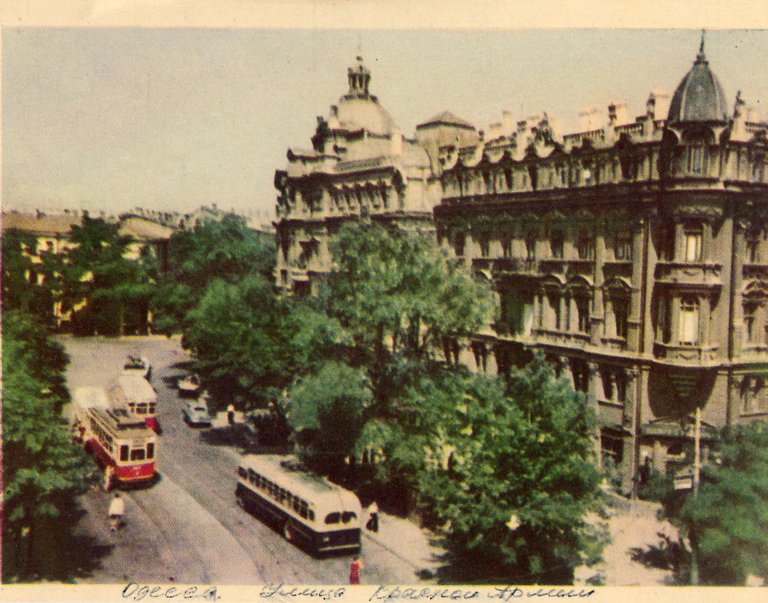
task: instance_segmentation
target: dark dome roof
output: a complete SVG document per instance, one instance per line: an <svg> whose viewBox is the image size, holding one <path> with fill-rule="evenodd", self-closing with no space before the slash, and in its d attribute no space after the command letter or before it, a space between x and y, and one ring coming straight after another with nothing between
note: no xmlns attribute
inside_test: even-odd
<svg viewBox="0 0 768 603"><path fill-rule="evenodd" d="M702 45L693 66L677 87L671 102L667 122L728 121L726 99L723 89L718 79L710 69L704 53L702 39Z"/></svg>

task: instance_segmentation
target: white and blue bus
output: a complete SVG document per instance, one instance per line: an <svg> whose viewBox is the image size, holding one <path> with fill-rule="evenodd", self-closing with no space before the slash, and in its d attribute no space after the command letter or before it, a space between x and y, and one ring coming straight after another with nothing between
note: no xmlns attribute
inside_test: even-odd
<svg viewBox="0 0 768 603"><path fill-rule="evenodd" d="M238 480L236 495L238 504L251 513L257 514L279 528L285 539L314 553L341 552L359 552L361 544L361 503L355 494L309 471L300 464L296 457L275 455L244 455L237 468Z"/></svg>

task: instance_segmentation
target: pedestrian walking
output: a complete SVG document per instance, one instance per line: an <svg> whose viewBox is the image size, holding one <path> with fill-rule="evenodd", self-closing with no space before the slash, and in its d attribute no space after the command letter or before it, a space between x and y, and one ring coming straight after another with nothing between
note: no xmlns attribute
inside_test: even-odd
<svg viewBox="0 0 768 603"><path fill-rule="evenodd" d="M361 571L364 567L362 561L358 555L355 555L351 563L350 568L349 583L352 585L359 585L360 583Z"/></svg>
<svg viewBox="0 0 768 603"><path fill-rule="evenodd" d="M367 529L373 532L378 532L379 523L378 516L379 509L377 504L375 500L371 504L368 509L369 519L366 525Z"/></svg>
<svg viewBox="0 0 768 603"><path fill-rule="evenodd" d="M229 425L234 425L235 411L234 405L230 403L227 408L227 416Z"/></svg>
<svg viewBox="0 0 768 603"><path fill-rule="evenodd" d="M105 492L109 492L112 489L114 477L114 467L110 465L106 465L104 472L104 476L103 487Z"/></svg>
<svg viewBox="0 0 768 603"><path fill-rule="evenodd" d="M110 504L108 513L109 517L111 531L116 531L122 524L125 511L125 504L119 493L116 492Z"/></svg>

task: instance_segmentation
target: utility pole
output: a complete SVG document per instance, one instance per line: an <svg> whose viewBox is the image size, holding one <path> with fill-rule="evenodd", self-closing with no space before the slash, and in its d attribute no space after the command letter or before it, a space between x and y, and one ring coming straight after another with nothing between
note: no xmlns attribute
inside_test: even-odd
<svg viewBox="0 0 768 603"><path fill-rule="evenodd" d="M692 486L692 495L695 501L698 493L700 474L700 466L701 462L700 455L700 438L701 416L700 407L697 405L695 412L694 439L694 460ZM690 534L691 550L690 584L695 586L699 584L698 545L698 536L693 529Z"/></svg>

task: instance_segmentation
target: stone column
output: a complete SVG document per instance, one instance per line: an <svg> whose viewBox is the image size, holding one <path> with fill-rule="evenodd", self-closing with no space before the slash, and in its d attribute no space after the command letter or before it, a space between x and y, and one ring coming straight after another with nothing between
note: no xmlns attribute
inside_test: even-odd
<svg viewBox="0 0 768 603"><path fill-rule="evenodd" d="M704 262L710 262L713 258L713 224L711 219L707 219L703 221L702 228L702 238L701 261Z"/></svg>
<svg viewBox="0 0 768 603"><path fill-rule="evenodd" d="M678 346L680 337L679 326L680 317L681 299L678 294L674 293L671 299L671 307L669 319L670 329L670 344Z"/></svg>
<svg viewBox="0 0 768 603"><path fill-rule="evenodd" d="M641 317L642 311L641 303L642 299L641 294L643 282L643 252L645 219L641 219L633 224L632 233L632 272L629 315L628 320L627 349L634 351L639 350Z"/></svg>
<svg viewBox="0 0 768 603"><path fill-rule="evenodd" d="M601 337L603 336L605 331L604 326L605 319L604 310L604 293L603 289L604 281L603 269L604 261L604 238L602 230L603 225L599 224L595 230L594 244L595 248L593 279L594 286L592 300L592 307L590 315L590 337L592 345L599 345Z"/></svg>
<svg viewBox="0 0 768 603"><path fill-rule="evenodd" d="M675 235L674 244L674 255L673 260L678 262L683 261L685 256L684 251L684 228L682 222L679 221L675 223L675 227L674 231Z"/></svg>
<svg viewBox="0 0 768 603"><path fill-rule="evenodd" d="M704 347L709 343L709 327L710 319L711 299L709 295L705 295L700 298L699 325L699 346Z"/></svg>
<svg viewBox="0 0 768 603"><path fill-rule="evenodd" d="M746 251L746 223L734 219L732 252L735 260L732 265L734 272L731 279L732 287L731 296L733 323L727 326L732 330L732 353L734 357L740 355L743 344L744 327L743 300L741 292L743 287L743 268Z"/></svg>

